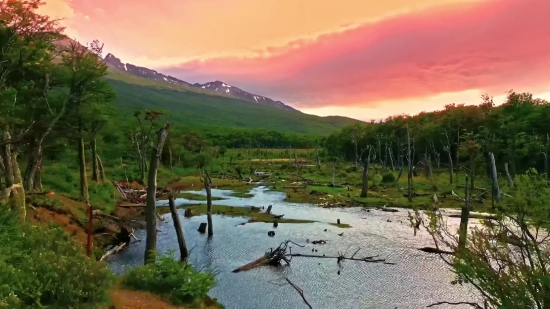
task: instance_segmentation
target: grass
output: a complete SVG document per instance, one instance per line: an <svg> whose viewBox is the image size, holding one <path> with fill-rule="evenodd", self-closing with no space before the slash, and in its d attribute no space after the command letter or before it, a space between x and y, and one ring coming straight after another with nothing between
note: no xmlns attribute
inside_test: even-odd
<svg viewBox="0 0 550 309"><path fill-rule="evenodd" d="M202 194L191 193L187 192L182 192L175 195L173 196L176 198L183 198L191 200L204 201L208 200L207 199L207 196ZM225 200L225 198L219 197L211 197L212 202L213 201L218 200Z"/></svg>
<svg viewBox="0 0 550 309"><path fill-rule="evenodd" d="M231 196L242 198L250 198L254 196L253 194L244 192L233 192L232 191Z"/></svg>
<svg viewBox="0 0 550 309"><path fill-rule="evenodd" d="M324 162L320 171L315 167L302 167L296 168L287 164L270 164L265 162L253 164L255 169L276 171L280 176L272 176L271 180L277 184L273 190L287 193L286 202L315 204L322 207L333 207L354 206L412 208L428 209L433 207L442 208L452 208L456 209L462 207L463 202L453 196L451 192L463 196L464 173L455 173L454 183L450 185L448 172L443 168L439 170L435 169L432 177L426 177L423 173L413 177L413 190L416 194L410 202L407 197L407 180L405 171L399 180L391 183L382 183L383 174L392 172L396 179L399 171L391 172L390 168L386 173L379 167L373 167L370 172L367 198L361 198L362 171L348 163L335 165L335 183L347 182L347 185L333 187L327 186L332 180L332 164ZM482 203L479 199L471 201L474 211L489 211L491 194L487 192L485 196L486 202ZM309 185L305 188L294 189L283 187L303 180L304 178L314 181L320 185ZM476 180L476 186L490 188L486 177L477 175ZM503 178L499 186L503 192L511 192ZM475 196L481 194L484 190L475 189L471 194ZM438 199L438 203L433 202L434 193Z"/></svg>
<svg viewBox="0 0 550 309"><path fill-rule="evenodd" d="M311 220L293 219L279 218L281 219L274 218L270 215L260 211L254 210L248 207L237 207L221 205L212 205L212 214L219 215L234 217L246 217L250 218L254 222L265 222L270 223L274 222L283 223L311 223L316 222ZM190 209L193 215L202 215L206 214L207 210L207 204L202 204L200 205L179 207L186 209ZM168 207L159 208L159 213L165 213L169 211L169 209L162 209Z"/></svg>

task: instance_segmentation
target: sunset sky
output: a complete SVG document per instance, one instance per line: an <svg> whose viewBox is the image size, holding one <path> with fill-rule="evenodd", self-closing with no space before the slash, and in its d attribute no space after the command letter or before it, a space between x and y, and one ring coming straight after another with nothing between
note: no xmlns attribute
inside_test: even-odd
<svg viewBox="0 0 550 309"><path fill-rule="evenodd" d="M394 114L412 114L439 109L450 103L478 104L482 93L494 96L496 104L503 102L507 90L528 91L543 99L550 100L550 35L549 0L233 0L48 0L43 12L54 17L64 18L67 34L83 43L98 39L105 43L105 53L112 53L124 62L155 69L193 83L220 80L248 91L282 101L305 112L320 115L341 115L364 120L384 118Z"/></svg>

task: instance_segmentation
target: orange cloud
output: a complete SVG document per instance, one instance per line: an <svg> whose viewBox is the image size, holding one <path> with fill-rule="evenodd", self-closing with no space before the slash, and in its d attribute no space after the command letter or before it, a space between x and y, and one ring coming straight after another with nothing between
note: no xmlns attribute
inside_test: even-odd
<svg viewBox="0 0 550 309"><path fill-rule="evenodd" d="M483 92L498 95L511 88L537 93L550 92L544 83L550 76L550 37L546 34L550 21L544 14L550 10L550 0L414 0L359 1L355 0L324 1L314 0L238 0L180 1L156 0L153 5L149 1L107 0L49 0L46 9L53 15L63 15L69 33L85 43L97 38L106 44L106 49L127 62L156 69L191 82L221 80L249 91L277 99L309 112L320 114L343 114L369 120L371 115L357 116L362 107L366 114L386 115L440 107L448 103L470 103Z"/></svg>
<svg viewBox="0 0 550 309"><path fill-rule="evenodd" d="M499 95L509 89L524 89L533 92L550 90L543 85L550 76L550 36L546 33L550 26L550 21L545 12L550 12L550 0L495 0L474 4L450 6L413 14L405 14L374 23L366 23L356 28L321 36L314 40L295 41L283 47L269 50L272 55L249 58L226 57L200 61L193 61L161 70L190 81L208 81L218 79L251 91L276 98L300 108L343 105L364 105L371 102L427 97L442 93L458 92L475 89Z"/></svg>

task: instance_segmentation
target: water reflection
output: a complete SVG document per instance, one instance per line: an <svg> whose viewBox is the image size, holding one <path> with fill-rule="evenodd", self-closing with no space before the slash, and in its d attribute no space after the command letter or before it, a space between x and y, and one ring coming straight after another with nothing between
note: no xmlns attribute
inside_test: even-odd
<svg viewBox="0 0 550 309"><path fill-rule="evenodd" d="M183 210L179 209L187 244L191 248L190 261L195 267L217 270L217 286L210 292L211 296L219 299L228 309L308 308L290 285L276 285L284 282L276 279L286 276L303 289L307 299L315 309L412 308L423 308L436 301L458 301L471 300L474 296L468 289L449 285L452 275L437 256L419 252L416 248L431 245L430 237L420 232L416 238L407 224L407 212L388 213L375 210L368 212L359 208L325 209L309 205L285 203L283 193L267 191L263 186L252 190L253 198L230 197L231 192L226 190L212 190L212 195L227 198L214 203L238 207L273 205L273 212L289 218L315 220L320 222L309 224L280 224L278 228L273 229L271 224L261 223L238 225L247 219L213 216L214 236L211 240L197 232L198 225L206 220L205 215L187 219L183 217ZM339 276L336 261L327 259L293 258L291 267L270 268L265 267L246 272L234 274L232 270L261 256L269 247L275 247L288 238L300 244L306 244L306 239L323 239L329 242L325 245L315 245L308 244L306 248L292 247L293 252L310 253L313 247L319 250L316 254L336 255L340 252L362 250L358 254L379 256L397 265L387 265L346 261ZM110 268L119 273L142 263L145 243L133 244L126 250L110 259ZM166 215L164 222L159 223L158 249L161 254L171 249L177 249L177 242L170 215ZM351 225L351 229L341 229L327 224L338 219ZM177 198L177 205L194 204L198 202ZM145 240L145 231L139 231L136 236ZM267 231L275 230L275 237L267 237ZM164 205L166 201L159 201L158 205ZM202 191L187 191L195 194Z"/></svg>

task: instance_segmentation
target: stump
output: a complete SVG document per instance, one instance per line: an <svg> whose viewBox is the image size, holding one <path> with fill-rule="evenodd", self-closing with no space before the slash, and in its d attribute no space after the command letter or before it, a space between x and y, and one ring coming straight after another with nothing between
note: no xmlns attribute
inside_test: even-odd
<svg viewBox="0 0 550 309"><path fill-rule="evenodd" d="M266 211L266 214L271 214L272 206L273 205L269 205Z"/></svg>
<svg viewBox="0 0 550 309"><path fill-rule="evenodd" d="M198 229L199 234L200 233L204 233L206 232L207 224L208 223L201 223Z"/></svg>
<svg viewBox="0 0 550 309"><path fill-rule="evenodd" d="M184 217L188 218L193 216L192 209L188 208L189 209L185 209L184 213Z"/></svg>
<svg viewBox="0 0 550 309"><path fill-rule="evenodd" d="M337 224L340 225L341 223L340 224L340 219L337 219Z"/></svg>
<svg viewBox="0 0 550 309"><path fill-rule="evenodd" d="M268 234L268 236L273 237L275 236L275 232L273 231L269 231Z"/></svg>
<svg viewBox="0 0 550 309"><path fill-rule="evenodd" d="M278 227L278 223L279 222L275 221L274 220L273 225L274 228Z"/></svg>

